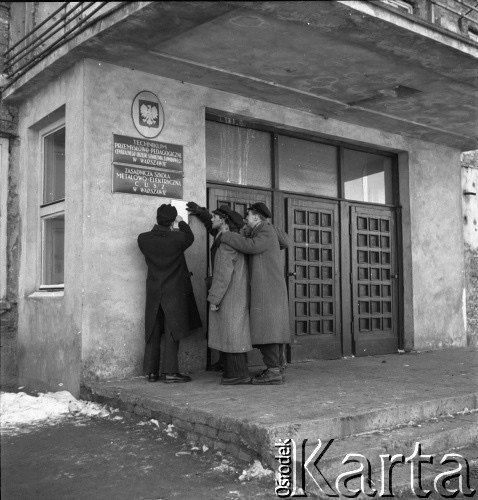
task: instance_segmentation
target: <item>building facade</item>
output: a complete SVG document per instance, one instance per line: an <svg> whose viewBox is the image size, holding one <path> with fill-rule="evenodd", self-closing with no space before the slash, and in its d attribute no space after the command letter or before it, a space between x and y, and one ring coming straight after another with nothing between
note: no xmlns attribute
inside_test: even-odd
<svg viewBox="0 0 478 500"><path fill-rule="evenodd" d="M478 43L474 36L478 11L459 2L387 2L118 2L83 4L69 2L11 3L11 44L5 60L4 104L18 108L17 146L9 162L19 217L13 226L18 232L18 275L18 366L20 383L49 388L61 386L77 394L83 378L102 379L140 374L144 342L145 263L136 245L136 235L152 227L159 203L194 201L211 209L224 202L241 212L252 202L263 201L272 209L274 223L288 232L293 243L282 259L289 295L291 343L288 355L291 362L461 346L467 345L466 292L460 153L477 148L476 78ZM199 221L189 218L196 240L186 255L204 326L182 343L180 360L184 370L201 371L208 365L205 277L208 273L208 239Z"/></svg>

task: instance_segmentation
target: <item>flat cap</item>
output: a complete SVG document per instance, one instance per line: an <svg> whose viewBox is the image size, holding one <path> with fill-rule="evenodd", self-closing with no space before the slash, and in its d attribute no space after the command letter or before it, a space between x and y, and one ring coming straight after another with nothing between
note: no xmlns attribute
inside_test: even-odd
<svg viewBox="0 0 478 500"><path fill-rule="evenodd" d="M216 209L211 212L214 214L216 214L225 219L229 226L233 225L239 230L244 224L243 216L237 212L232 210L228 205L222 205Z"/></svg>
<svg viewBox="0 0 478 500"><path fill-rule="evenodd" d="M272 218L272 215L268 207L262 202L258 202L253 204L246 210L251 210L255 211L260 214L266 218Z"/></svg>

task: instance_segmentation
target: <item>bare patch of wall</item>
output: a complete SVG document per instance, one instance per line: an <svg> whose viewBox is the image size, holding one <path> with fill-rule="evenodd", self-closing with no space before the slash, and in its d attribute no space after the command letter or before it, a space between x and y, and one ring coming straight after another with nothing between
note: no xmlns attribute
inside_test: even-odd
<svg viewBox="0 0 478 500"><path fill-rule="evenodd" d="M463 201L464 251L465 261L466 305L467 345L477 347L478 345L478 151L464 152L461 157L462 175Z"/></svg>

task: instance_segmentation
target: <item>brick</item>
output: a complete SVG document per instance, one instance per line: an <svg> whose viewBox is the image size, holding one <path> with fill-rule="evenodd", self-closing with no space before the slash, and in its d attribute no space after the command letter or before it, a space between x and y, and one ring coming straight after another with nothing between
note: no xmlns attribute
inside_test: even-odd
<svg viewBox="0 0 478 500"><path fill-rule="evenodd" d="M200 443L201 443L207 446L208 448L213 449L215 441L212 439L208 437L200 435L199 438Z"/></svg>
<svg viewBox="0 0 478 500"><path fill-rule="evenodd" d="M200 437L197 433L191 432L187 432L186 436L187 440L188 440L192 442L196 443L200 441Z"/></svg>
<svg viewBox="0 0 478 500"><path fill-rule="evenodd" d="M240 442L240 438L238 434L231 432L220 430L219 429L218 436L216 437L222 441L235 443L239 443Z"/></svg>
<svg viewBox="0 0 478 500"><path fill-rule="evenodd" d="M247 452L243 449L239 449L239 451L237 457L240 460L246 462L251 462L253 459L253 457L251 453Z"/></svg>
<svg viewBox="0 0 478 500"><path fill-rule="evenodd" d="M194 429L197 433L214 439L215 438L217 437L217 429L207 426L203 424L194 424Z"/></svg>
<svg viewBox="0 0 478 500"><path fill-rule="evenodd" d="M226 446L226 451L235 457L238 457L239 455L240 449L238 445L233 443L227 443Z"/></svg>
<svg viewBox="0 0 478 500"><path fill-rule="evenodd" d="M190 431L194 430L194 424L185 420L177 418L173 418L172 421L173 425L174 425L179 428L186 431Z"/></svg>

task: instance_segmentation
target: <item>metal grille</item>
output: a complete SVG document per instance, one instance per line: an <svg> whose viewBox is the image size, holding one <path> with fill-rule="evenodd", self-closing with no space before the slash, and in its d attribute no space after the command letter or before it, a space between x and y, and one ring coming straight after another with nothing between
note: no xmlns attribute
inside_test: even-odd
<svg viewBox="0 0 478 500"><path fill-rule="evenodd" d="M390 217L368 217L360 215L356 219L357 227L356 240L358 316L359 332L384 331L390 331L392 327L392 273Z"/></svg>
<svg viewBox="0 0 478 500"><path fill-rule="evenodd" d="M19 40L4 54L5 60L5 72L9 78L7 87L16 81L29 70L54 51L70 41L95 23L131 2L66 2L58 4L58 8L38 24L23 37Z"/></svg>
<svg viewBox="0 0 478 500"><path fill-rule="evenodd" d="M295 281L293 290L295 319L295 335L335 334L335 248L333 211L306 209L302 209L295 208L293 213L294 263Z"/></svg>

